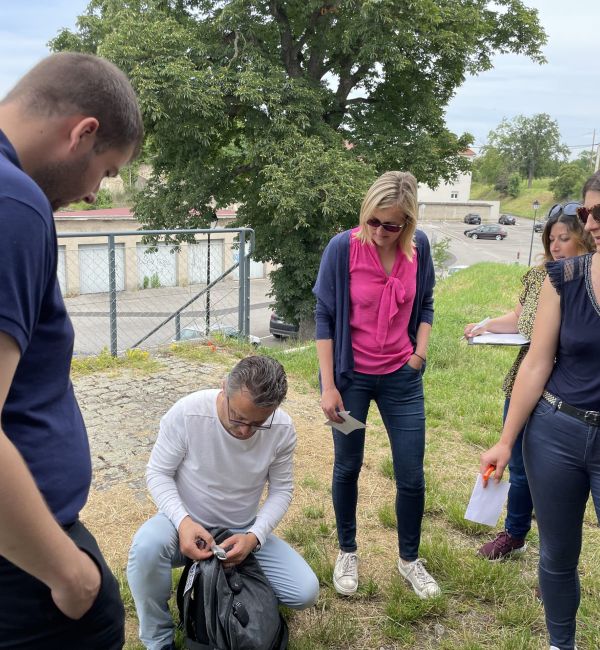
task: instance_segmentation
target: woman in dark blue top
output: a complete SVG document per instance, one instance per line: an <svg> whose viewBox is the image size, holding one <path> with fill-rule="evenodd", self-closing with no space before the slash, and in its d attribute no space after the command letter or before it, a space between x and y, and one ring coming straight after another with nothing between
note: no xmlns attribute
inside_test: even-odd
<svg viewBox="0 0 600 650"><path fill-rule="evenodd" d="M582 539L583 518L590 491L599 516L600 508L600 171L586 181L583 194L584 204L577 213L595 242L596 252L578 257L547 263L548 276L542 288L530 350L520 367L500 441L481 456L481 471L491 464L496 466L496 480L500 479L510 457L512 447L519 431L529 417L523 443L524 459L540 533L539 579L552 650L573 650L575 646L576 614L581 596L577 569Z"/></svg>

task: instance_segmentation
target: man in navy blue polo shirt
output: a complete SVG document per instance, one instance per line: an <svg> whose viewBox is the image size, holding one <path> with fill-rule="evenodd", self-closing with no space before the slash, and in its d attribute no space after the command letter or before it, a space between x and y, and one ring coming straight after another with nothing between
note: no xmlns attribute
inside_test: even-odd
<svg viewBox="0 0 600 650"><path fill-rule="evenodd" d="M143 135L142 121L134 91L124 74L106 60L84 54L64 53L47 57L24 76L0 103L0 619L0 649L110 650L122 647L124 614L116 580L107 566L93 537L77 518L86 501L91 480L91 461L86 430L69 377L74 335L57 280L57 242L52 210L76 200L94 202L102 177L113 176L138 153Z"/></svg>

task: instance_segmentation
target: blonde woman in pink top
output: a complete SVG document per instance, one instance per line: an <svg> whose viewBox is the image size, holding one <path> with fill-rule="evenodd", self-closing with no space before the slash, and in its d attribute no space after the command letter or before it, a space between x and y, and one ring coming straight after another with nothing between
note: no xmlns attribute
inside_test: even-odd
<svg viewBox="0 0 600 650"><path fill-rule="evenodd" d="M423 232L416 230L418 209L416 179L409 172L387 172L374 182L363 200L358 227L336 235L324 251L314 292L317 298L316 317L316 336L322 388L321 405L326 417L340 423L339 411L346 410L365 423L371 401L376 402L389 437L396 480L396 506L399 552L398 569L421 598L430 598L441 593L437 583L425 568L419 550L425 491L423 464L425 441L425 419L422 377L433 318L434 273L428 240ZM365 428L346 435L332 428L335 454L332 490L340 550L335 566L333 580L336 591L344 596L355 593L358 586L358 561L356 537L356 511L358 496L358 479L364 456Z"/></svg>

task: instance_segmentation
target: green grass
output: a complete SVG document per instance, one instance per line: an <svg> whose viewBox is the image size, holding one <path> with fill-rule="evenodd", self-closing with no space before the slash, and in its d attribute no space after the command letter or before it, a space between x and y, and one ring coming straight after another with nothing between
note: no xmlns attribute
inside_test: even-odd
<svg viewBox="0 0 600 650"><path fill-rule="evenodd" d="M554 198L551 190L549 190L548 185L551 179L547 178L533 180L531 189L527 187L527 181L521 181L521 190L519 196L515 198L500 195L491 185L472 182L470 200L500 200L500 212L512 214L526 218L533 219L534 214L532 206L535 199L541 204L537 214L538 219L546 215L550 207L557 202Z"/></svg>
<svg viewBox="0 0 600 650"><path fill-rule="evenodd" d="M99 355L87 357L76 357L72 358L71 373L73 377L78 377L100 372L113 372L128 369L140 374L149 374L160 370L163 366L159 362L152 358L148 352L136 349L127 350L123 356L112 356L105 347Z"/></svg>

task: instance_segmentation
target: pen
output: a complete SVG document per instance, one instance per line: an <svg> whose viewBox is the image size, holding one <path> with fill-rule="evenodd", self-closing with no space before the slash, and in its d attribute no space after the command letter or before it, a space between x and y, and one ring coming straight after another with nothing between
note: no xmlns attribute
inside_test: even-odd
<svg viewBox="0 0 600 650"><path fill-rule="evenodd" d="M472 331L479 328L483 327L486 324L491 320L488 316L481 321L475 325L472 329Z"/></svg>
<svg viewBox="0 0 600 650"><path fill-rule="evenodd" d="M491 475L495 470L496 466L492 464L489 464L486 469L482 475L482 478L484 486L488 484L487 483Z"/></svg>

